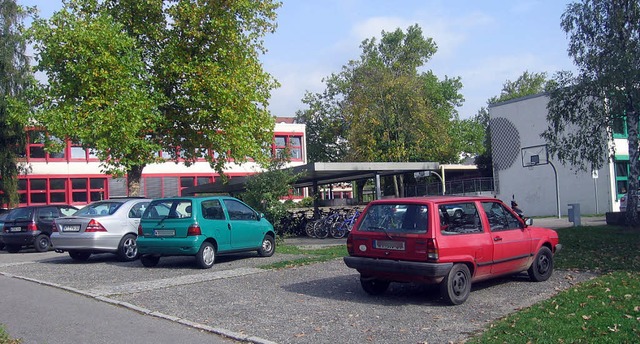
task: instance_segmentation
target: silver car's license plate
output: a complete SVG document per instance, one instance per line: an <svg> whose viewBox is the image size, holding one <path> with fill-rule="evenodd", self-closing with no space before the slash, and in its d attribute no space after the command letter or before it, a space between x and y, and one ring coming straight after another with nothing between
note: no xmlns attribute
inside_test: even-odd
<svg viewBox="0 0 640 344"><path fill-rule="evenodd" d="M80 230L80 225L66 225L62 227L62 231L67 232L79 232Z"/></svg>
<svg viewBox="0 0 640 344"><path fill-rule="evenodd" d="M381 240L378 240L374 241L374 247L379 249L396 250L405 250L405 243L402 241L393 241Z"/></svg>

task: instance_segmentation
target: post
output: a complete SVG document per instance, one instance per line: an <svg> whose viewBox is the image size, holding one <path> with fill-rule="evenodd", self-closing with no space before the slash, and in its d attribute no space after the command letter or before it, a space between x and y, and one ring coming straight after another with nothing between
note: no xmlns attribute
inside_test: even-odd
<svg viewBox="0 0 640 344"><path fill-rule="evenodd" d="M553 169L555 178L556 192L557 212L558 219L559 218L561 218L560 198L559 184L558 180L558 176L557 171L553 163L549 160L549 163Z"/></svg>
<svg viewBox="0 0 640 344"><path fill-rule="evenodd" d="M376 195L376 199L381 199L381 188L380 175L376 173L375 178Z"/></svg>

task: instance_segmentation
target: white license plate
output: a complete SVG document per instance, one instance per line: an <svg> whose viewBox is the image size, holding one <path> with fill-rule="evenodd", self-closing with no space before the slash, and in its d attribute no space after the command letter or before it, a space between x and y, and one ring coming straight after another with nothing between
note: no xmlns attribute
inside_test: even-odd
<svg viewBox="0 0 640 344"><path fill-rule="evenodd" d="M168 236L175 236L175 230L154 230L154 236L161 236L159 237Z"/></svg>
<svg viewBox="0 0 640 344"><path fill-rule="evenodd" d="M21 227L10 227L9 230L11 232L19 232L21 231Z"/></svg>
<svg viewBox="0 0 640 344"><path fill-rule="evenodd" d="M66 225L62 227L62 231L67 232L79 232L80 230L80 225Z"/></svg>
<svg viewBox="0 0 640 344"><path fill-rule="evenodd" d="M405 250L405 243L402 241L393 241L377 240L375 241L374 242L374 247L378 249L397 250Z"/></svg>

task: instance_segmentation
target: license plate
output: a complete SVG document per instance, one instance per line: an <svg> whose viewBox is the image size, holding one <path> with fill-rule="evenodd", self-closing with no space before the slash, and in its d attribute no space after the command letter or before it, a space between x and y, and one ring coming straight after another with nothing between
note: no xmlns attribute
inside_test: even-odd
<svg viewBox="0 0 640 344"><path fill-rule="evenodd" d="M61 229L65 232L79 232L80 230L80 225L66 225Z"/></svg>
<svg viewBox="0 0 640 344"><path fill-rule="evenodd" d="M9 230L11 232L19 232L21 231L21 227L10 227Z"/></svg>
<svg viewBox="0 0 640 344"><path fill-rule="evenodd" d="M154 236L161 236L159 237L168 236L175 236L175 230L154 230Z"/></svg>
<svg viewBox="0 0 640 344"><path fill-rule="evenodd" d="M405 243L402 241L391 241L377 240L375 241L374 242L374 247L378 249L397 250L401 250L399 251L405 250Z"/></svg>

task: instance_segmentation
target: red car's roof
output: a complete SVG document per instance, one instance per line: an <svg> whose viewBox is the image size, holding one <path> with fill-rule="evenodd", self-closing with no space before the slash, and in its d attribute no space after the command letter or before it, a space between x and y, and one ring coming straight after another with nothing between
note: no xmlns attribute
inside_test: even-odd
<svg viewBox="0 0 640 344"><path fill-rule="evenodd" d="M377 204L412 203L432 203L453 202L486 201L495 201L500 199L491 197L481 196L425 196L423 197L414 197L394 198L390 198L372 201L370 204Z"/></svg>

